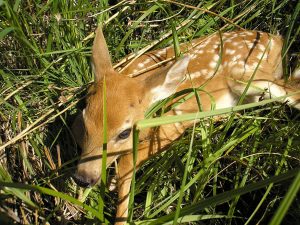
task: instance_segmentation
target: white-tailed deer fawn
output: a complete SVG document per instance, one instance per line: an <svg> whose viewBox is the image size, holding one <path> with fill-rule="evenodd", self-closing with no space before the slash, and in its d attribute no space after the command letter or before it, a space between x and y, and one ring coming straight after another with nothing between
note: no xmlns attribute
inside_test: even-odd
<svg viewBox="0 0 300 225"><path fill-rule="evenodd" d="M86 108L76 119L73 125L74 135L83 152L73 179L81 186L91 186L97 183L101 175L103 124L102 98L103 88L103 80L105 76L107 91L107 122L108 126L107 161L107 167L115 160L119 158L118 167L118 190L119 202L117 207L116 224L124 224L127 219L129 194L133 168L132 145L132 128L136 121L143 119L145 111L152 103L165 98L178 91L191 87L196 87L205 84L199 93L203 110L211 110L213 98L217 109L234 106L238 98L243 92L249 79L253 78L251 86L247 93L247 101L256 101L264 93L265 97L282 96L295 90L286 86L282 79L282 68L281 59L282 41L281 37L258 31L238 31L226 33L218 33L208 37L196 39L190 43L181 45L181 51L187 55L176 62L163 64L139 76L132 78L126 75L134 73L167 59L174 57L174 50L170 47L145 54L137 59L120 74L113 69L110 57L102 31L98 27L92 51L92 55L95 77L95 81L89 91ZM163 149L182 134L185 129L192 124L190 122L165 125L155 130L150 129L142 132L139 137L140 142L138 151L137 168L146 160ZM199 110L196 100L191 98L166 114L175 115L191 112L195 112ZM291 104L300 109L299 95L286 98Z"/></svg>

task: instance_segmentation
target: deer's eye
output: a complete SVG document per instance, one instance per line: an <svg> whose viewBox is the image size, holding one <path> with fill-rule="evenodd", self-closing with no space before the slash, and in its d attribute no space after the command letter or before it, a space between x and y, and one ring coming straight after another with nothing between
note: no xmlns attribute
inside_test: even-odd
<svg viewBox="0 0 300 225"><path fill-rule="evenodd" d="M131 128L130 128L128 129L127 129L123 131L118 135L118 139L119 139L123 140L128 138L129 137L131 132Z"/></svg>

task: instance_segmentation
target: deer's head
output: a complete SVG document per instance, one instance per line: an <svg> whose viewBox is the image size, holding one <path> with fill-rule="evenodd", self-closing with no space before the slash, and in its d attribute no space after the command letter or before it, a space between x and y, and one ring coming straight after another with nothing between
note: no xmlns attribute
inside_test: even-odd
<svg viewBox="0 0 300 225"><path fill-rule="evenodd" d="M78 144L82 149L82 154L74 177L76 182L82 186L91 186L97 183L101 175L102 161L103 129L103 84L105 81L106 87L107 125L107 167L117 158L123 154L127 154L131 151L132 145L132 128L135 122L143 118L145 110L154 102L169 96L174 92L179 84L184 78L190 57L185 57L162 71L147 78L142 81L123 75L118 74L113 68L107 46L102 31L98 27L96 34L92 50L92 58L95 77L94 83L90 89L86 102L86 108L77 117L72 127L75 138Z"/></svg>

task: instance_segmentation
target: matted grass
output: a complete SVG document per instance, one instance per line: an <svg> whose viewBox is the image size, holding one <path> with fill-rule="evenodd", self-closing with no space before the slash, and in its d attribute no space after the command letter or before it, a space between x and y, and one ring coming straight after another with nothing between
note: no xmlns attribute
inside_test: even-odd
<svg viewBox="0 0 300 225"><path fill-rule="evenodd" d="M240 28L261 30L272 33L281 33L285 38L283 53L285 75L287 79L299 62L300 42L300 3L296 1L261 1L257 0L243 1L197 1L193 0L179 1L103 1L99 2L83 0L74 2L62 0L44 1L0 1L0 188L0 224L80 224L97 223L105 217L106 223L113 223L117 194L106 189L104 205L99 203L100 187L87 190L78 188L71 178L79 155L69 127L76 112L82 108L86 88L92 80L90 57L94 30L99 21L105 24L104 33L116 68L121 70L124 57L132 53L132 58L146 51L172 45L177 49L179 43L188 42L197 37L210 34L219 30L226 31ZM251 105L247 109L240 105L239 112L217 111L201 114L201 122L189 130L164 153L151 160L137 172L134 187L135 196L130 208L133 216L128 219L136 224L173 224L185 222L191 224L266 224L270 222L274 224L295 224L300 223L299 180L300 150L300 125L299 112L281 104L263 102ZM139 122L140 127L151 124L153 120ZM157 123L167 123L166 119L158 119ZM217 119L213 115L224 115Z"/></svg>

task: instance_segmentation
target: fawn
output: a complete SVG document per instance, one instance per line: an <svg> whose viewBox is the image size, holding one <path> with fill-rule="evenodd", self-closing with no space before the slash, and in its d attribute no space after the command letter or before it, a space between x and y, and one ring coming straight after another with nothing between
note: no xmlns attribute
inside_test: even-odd
<svg viewBox="0 0 300 225"><path fill-rule="evenodd" d="M177 91L192 87L197 87L206 83L203 87L204 91L199 93L203 110L210 110L212 106L211 98L213 98L217 108L231 107L235 105L239 96L244 90L249 79L253 78L251 86L247 91L247 101L256 101L264 92L266 97L280 97L296 90L295 88L287 87L282 78L282 66L281 61L282 37L258 31L238 31L214 34L208 37L196 39L189 43L180 46L182 52L186 52L186 56L176 61L166 63L152 69L139 76L131 78L127 75L152 66L158 62L174 57L174 50L170 47L145 54L138 58L119 74L113 68L107 46L101 28L97 28L92 51L92 60L95 77L94 84L90 87L86 101L86 107L77 117L73 125L74 137L83 151L77 169L74 179L80 186L91 186L96 184L101 176L103 124L102 98L104 76L107 89L107 122L108 126L107 157L107 168L114 160L119 159L118 166L118 196L119 200L116 216L116 224L124 224L127 218L130 187L133 169L132 142L132 128L136 121L143 119L146 109L155 102L172 95ZM173 141L179 137L193 122L181 122L183 123L170 124L161 126L157 129L148 129L140 133L139 140L138 158L136 164L136 168L152 156L163 150ZM199 111L198 106L195 99L191 98L173 110L169 111L167 115L175 115ZM291 105L300 108L299 95L286 98Z"/></svg>

